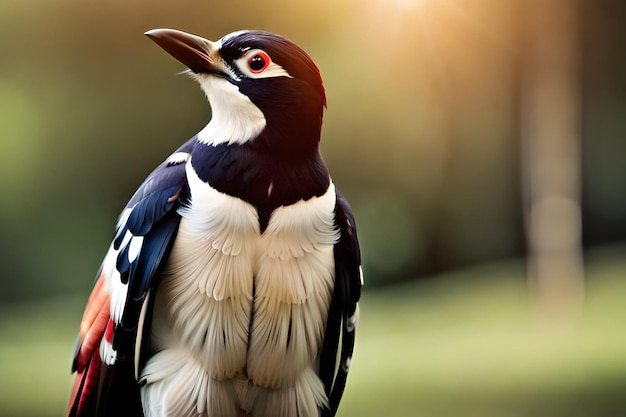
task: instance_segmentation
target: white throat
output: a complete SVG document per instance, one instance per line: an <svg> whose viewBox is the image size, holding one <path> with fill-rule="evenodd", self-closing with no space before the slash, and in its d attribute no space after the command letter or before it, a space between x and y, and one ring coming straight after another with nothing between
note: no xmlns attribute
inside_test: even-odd
<svg viewBox="0 0 626 417"><path fill-rule="evenodd" d="M260 109L246 96L239 91L238 87L224 79L209 75L196 75L195 77L206 94L212 109L212 117L208 124L198 134L198 139L202 142L210 145L227 144L243 144L256 138L266 126L266 120Z"/></svg>

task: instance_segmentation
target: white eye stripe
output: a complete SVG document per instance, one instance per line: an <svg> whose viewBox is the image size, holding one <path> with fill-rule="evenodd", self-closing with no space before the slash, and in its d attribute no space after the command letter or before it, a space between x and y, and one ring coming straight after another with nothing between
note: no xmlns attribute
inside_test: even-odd
<svg viewBox="0 0 626 417"><path fill-rule="evenodd" d="M271 60L271 57L265 51L258 49L251 49L245 51L241 57L237 59L234 63L238 68L242 74L249 78L253 78L257 79L262 78L268 78L284 76L286 77L293 78L283 67ZM253 66L258 64L259 68L263 67L260 63L259 59L266 59L270 61L263 69L257 70L253 70L250 63L254 62Z"/></svg>

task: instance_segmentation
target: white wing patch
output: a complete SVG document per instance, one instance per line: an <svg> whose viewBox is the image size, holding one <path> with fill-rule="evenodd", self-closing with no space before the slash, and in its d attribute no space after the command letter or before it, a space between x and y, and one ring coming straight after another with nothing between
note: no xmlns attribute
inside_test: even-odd
<svg viewBox="0 0 626 417"><path fill-rule="evenodd" d="M349 333L350 332L354 331L359 320L359 307L358 303L357 303L355 311L353 315L348 318L346 325L346 329Z"/></svg>
<svg viewBox="0 0 626 417"><path fill-rule="evenodd" d="M169 156L165 161L168 164L179 164L188 161L190 158L190 154L186 152L175 152Z"/></svg>
<svg viewBox="0 0 626 417"><path fill-rule="evenodd" d="M117 222L116 226L116 230L118 230L116 237L123 231L122 226L124 226L128 220L129 217L132 212L133 208L125 208L120 215Z"/></svg>
<svg viewBox="0 0 626 417"><path fill-rule="evenodd" d="M127 232L123 239L119 249L115 250L112 243L103 261L103 269L102 274L105 280L106 289L110 296L110 311L111 319L116 323L120 323L127 295L128 286L121 282L120 274L116 267L116 264L119 252L128 245L132 237L131 233Z"/></svg>
<svg viewBox="0 0 626 417"><path fill-rule="evenodd" d="M110 295L111 293L110 304L111 319L117 324L121 322L128 291L128 284L122 283L120 273L114 268L111 278Z"/></svg>
<svg viewBox="0 0 626 417"><path fill-rule="evenodd" d="M117 352L112 348L112 343L102 339L100 346L99 354L101 358L102 362L110 366L115 364L117 359Z"/></svg>
<svg viewBox="0 0 626 417"><path fill-rule="evenodd" d="M143 236L133 236L130 231L127 231L119 247L116 251L112 244L103 262L104 274L107 280L108 290L111 296L110 305L110 309L111 317L116 324L120 324L122 317L128 292L128 284L122 283L120 273L116 267L116 263L119 253L128 247L128 259L130 263L134 262L140 253L143 242ZM128 219L128 215L124 211L123 218L124 223ZM127 213L130 213L130 208Z"/></svg>
<svg viewBox="0 0 626 417"><path fill-rule="evenodd" d="M141 250L143 243L144 237L142 236L133 236L130 241L129 243L128 258L129 262L132 263L136 260Z"/></svg>
<svg viewBox="0 0 626 417"><path fill-rule="evenodd" d="M128 294L128 283L122 283L121 275L117 267L117 261L119 254L128 248L127 256L130 263L134 262L140 254L144 239L143 236L134 236L128 229L124 232L126 223L128 220L133 209L128 207L122 211L116 226L117 230L115 241L123 233L125 233L117 250L112 243L104 259L102 267L102 275L105 280L106 290L110 295L110 318L116 325L121 323ZM111 341L104 337L101 342L99 352L102 361L108 365L113 365L117 358L117 352L113 348ZM112 326L111 322L106 326Z"/></svg>

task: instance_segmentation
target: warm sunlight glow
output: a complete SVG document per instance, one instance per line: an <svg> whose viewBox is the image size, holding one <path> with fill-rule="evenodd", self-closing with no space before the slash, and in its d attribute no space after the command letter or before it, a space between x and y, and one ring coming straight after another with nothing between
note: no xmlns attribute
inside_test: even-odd
<svg viewBox="0 0 626 417"><path fill-rule="evenodd" d="M399 9L404 10L408 10L413 9L419 6L432 1L434 0L393 0L393 2Z"/></svg>

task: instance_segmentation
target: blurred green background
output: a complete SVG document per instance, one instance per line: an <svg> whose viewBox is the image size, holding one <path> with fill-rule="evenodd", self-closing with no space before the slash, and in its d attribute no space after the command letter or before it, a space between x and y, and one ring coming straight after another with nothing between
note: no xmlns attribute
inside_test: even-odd
<svg viewBox="0 0 626 417"><path fill-rule="evenodd" d="M71 382L70 357L82 310L120 209L152 168L208 122L211 112L199 88L188 78L174 75L183 67L141 34L151 28L172 27L215 39L240 28L262 29L286 35L307 50L321 69L329 100L321 149L337 185L351 201L360 228L366 281L358 341L340 416L612 416L626 414L626 336L624 330L626 279L626 108L625 3L607 0L352 0L283 1L151 1L3 0L0 4L0 289L0 416L52 416L64 414ZM538 190L547 189L547 201L566 201L573 218L557 211L537 228L532 217ZM548 103L548 139L563 137L563 141L542 140L541 104ZM570 135L549 127L562 120ZM552 157L542 162L536 154Z"/></svg>

